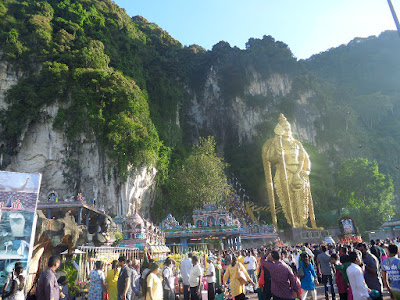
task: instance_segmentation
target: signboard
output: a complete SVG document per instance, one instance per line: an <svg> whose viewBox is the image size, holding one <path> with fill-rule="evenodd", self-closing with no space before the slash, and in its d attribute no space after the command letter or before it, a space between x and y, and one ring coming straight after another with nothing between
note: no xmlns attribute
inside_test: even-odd
<svg viewBox="0 0 400 300"><path fill-rule="evenodd" d="M32 255L36 226L36 211L41 179L41 174L35 174L8 172L0 171L0 287L4 285L8 275L13 269L16 262L21 262L26 269Z"/></svg>

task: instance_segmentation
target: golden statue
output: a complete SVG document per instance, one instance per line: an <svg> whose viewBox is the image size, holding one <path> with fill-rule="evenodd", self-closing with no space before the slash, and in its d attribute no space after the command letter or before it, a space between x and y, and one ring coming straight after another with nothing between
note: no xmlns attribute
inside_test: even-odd
<svg viewBox="0 0 400 300"><path fill-rule="evenodd" d="M309 157L301 143L293 138L290 125L284 115L280 114L279 121L274 130L275 137L266 141L263 146L262 151L262 156L265 174L271 213L273 223L277 230L277 220L275 203L274 188L280 202L287 221L292 228L307 228L308 217L310 217L312 229L319 229L316 224L313 204L310 187L309 176L311 165ZM276 163L276 170L274 179L272 179L272 173L271 166Z"/></svg>

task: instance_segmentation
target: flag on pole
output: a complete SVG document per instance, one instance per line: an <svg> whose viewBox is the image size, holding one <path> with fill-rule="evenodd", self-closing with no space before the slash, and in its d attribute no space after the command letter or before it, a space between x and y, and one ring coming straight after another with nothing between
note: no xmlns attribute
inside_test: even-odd
<svg viewBox="0 0 400 300"><path fill-rule="evenodd" d="M143 256L141 270L145 270L143 269L148 268L150 259L151 259L150 254L147 247L145 247L143 251Z"/></svg>

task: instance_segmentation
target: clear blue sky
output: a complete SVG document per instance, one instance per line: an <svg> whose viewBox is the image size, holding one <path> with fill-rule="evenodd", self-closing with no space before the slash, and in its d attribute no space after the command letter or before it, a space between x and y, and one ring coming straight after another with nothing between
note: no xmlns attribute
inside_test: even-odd
<svg viewBox="0 0 400 300"><path fill-rule="evenodd" d="M114 0L120 7L125 8L129 16L140 15L157 24L184 45L198 44L207 49L211 49L213 45L222 40L243 49L248 39L252 37L261 39L263 35L272 35L275 39L287 43L297 58L307 58L312 55L348 42L356 37L365 37L378 34L385 30L395 30L395 25L386 0L239 0ZM400 15L400 0L392 0L398 15Z"/></svg>

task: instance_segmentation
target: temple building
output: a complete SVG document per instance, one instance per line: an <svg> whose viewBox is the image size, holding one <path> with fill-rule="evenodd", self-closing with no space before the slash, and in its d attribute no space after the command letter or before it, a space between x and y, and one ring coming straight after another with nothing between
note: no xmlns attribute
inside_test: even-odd
<svg viewBox="0 0 400 300"><path fill-rule="evenodd" d="M161 231L159 227L155 225L151 222L143 218L137 214L125 218L125 219L122 223L122 227L123 239L120 243L120 247L134 247L142 250L145 248L149 249L152 252L169 252L169 249L165 245L165 233Z"/></svg>
<svg viewBox="0 0 400 300"><path fill-rule="evenodd" d="M192 216L193 220L193 224L184 222L181 226L178 221L170 214L163 220L160 226L165 233L166 244L173 252L182 253L195 250L201 250L215 248L226 248L241 249L243 242L252 246L264 244L269 241L275 241L278 237L274 225L262 225L256 224L248 225L244 225L224 208L218 207L214 204L205 204L202 209L195 210Z"/></svg>

